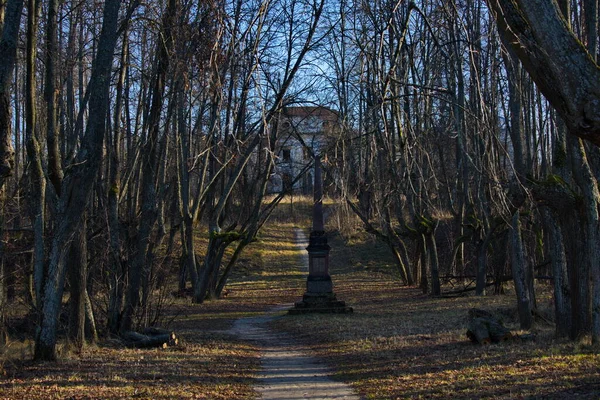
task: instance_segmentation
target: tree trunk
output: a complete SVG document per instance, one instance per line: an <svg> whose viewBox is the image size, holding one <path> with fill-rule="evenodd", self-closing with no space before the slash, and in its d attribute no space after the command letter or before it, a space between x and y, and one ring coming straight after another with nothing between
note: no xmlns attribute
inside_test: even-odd
<svg viewBox="0 0 600 400"><path fill-rule="evenodd" d="M224 271L215 288L214 295L216 298L220 298L224 288L227 282L229 275L235 264L238 260L243 251L250 241L245 238L238 244L235 250Z"/></svg>
<svg viewBox="0 0 600 400"><path fill-rule="evenodd" d="M575 137L569 137L568 141L571 145L571 151L573 167L573 175L577 184L583 193L581 216L582 225L580 229L583 234L585 247L584 251L585 257L583 264L579 266L579 289L583 326L591 329L592 339L593 344L600 344L600 235L600 217L599 213L600 195L598 188L598 182L591 168L583 142Z"/></svg>
<svg viewBox="0 0 600 400"><path fill-rule="evenodd" d="M121 126L120 122L122 111L124 83L127 72L127 60L128 48L127 32L125 32L120 63L119 77L117 83L115 112L112 132L112 136L109 140L110 146L110 151L108 203L108 220L110 240L110 262L109 289L108 328L111 333L116 333L119 329L121 313L123 305L123 296L125 284L125 262L123 258L121 240L121 225L119 217L119 196L121 188L120 174L121 156Z"/></svg>
<svg viewBox="0 0 600 400"><path fill-rule="evenodd" d="M147 170L144 174L142 192L142 210L139 230L137 234L136 246L136 253L128 270L128 284L122 316L119 330L122 332L132 330L134 314L140 303L140 291L144 274L148 261L147 256L153 227L157 218L156 201L156 195L154 187L154 179L147 176L152 174Z"/></svg>
<svg viewBox="0 0 600 400"><path fill-rule="evenodd" d="M427 293L429 289L428 272L428 261L426 255L426 243L422 237L417 244L417 253L418 261L416 260L419 264L420 275L419 286L423 294Z"/></svg>
<svg viewBox="0 0 600 400"><path fill-rule="evenodd" d="M6 321L8 304L7 303L7 286L6 284L7 278L5 260L5 241L0 239L0 347L2 347L6 344L7 340ZM5 226L4 213L0 213L0 238L4 238L4 230ZM0 189L0 205L1 209L4 209L5 201L4 189Z"/></svg>
<svg viewBox="0 0 600 400"><path fill-rule="evenodd" d="M193 225L193 219L184 217L184 222L183 227L185 233L183 237L185 241L185 257L183 269L180 273L179 284L179 290L185 290L186 282L186 277L189 273L193 289L198 285L198 278L195 248L195 241Z"/></svg>
<svg viewBox="0 0 600 400"><path fill-rule="evenodd" d="M581 266L586 263L585 234L582 229L585 224L581 217L580 207L574 207L572 211L563 209L557 211L559 219L561 231L563 232L563 244L567 261L567 266L570 296L571 300L571 316L570 320L572 328L569 334L570 340L576 340L581 338L589 332L589 325L585 322L590 320L589 316L590 308L587 306L589 298L589 278L585 283L588 287L583 290L584 296L583 298L580 288L583 280L581 276L583 272Z"/></svg>
<svg viewBox="0 0 600 400"><path fill-rule="evenodd" d="M571 296L568 279L567 270L567 262L564 249L563 235L560 227L556 221L554 216L550 210L544 207L543 212L545 225L549 232L549 242L548 247L550 251L549 255L551 260L552 266L554 289L555 320L556 322L556 337L569 337L572 328L571 319Z"/></svg>
<svg viewBox="0 0 600 400"><path fill-rule="evenodd" d="M14 162L14 177L15 175L14 184L15 190L19 190L19 183L21 175L21 156L22 152L21 139L21 96L19 94L22 88L20 84L20 76L23 76L19 72L19 63L15 63L13 87L14 97L14 114L13 118L14 122L14 151L15 155ZM17 214L15 217L15 226L19 225L21 215ZM20 210L20 199L18 196L15 200L17 201L17 206Z"/></svg>
<svg viewBox="0 0 600 400"><path fill-rule="evenodd" d="M487 251L493 238L495 233L499 226L498 224L494 224L488 231L483 240L479 243L478 250L477 260L478 264L476 282L476 295L485 295L486 288L487 284Z"/></svg>
<svg viewBox="0 0 600 400"><path fill-rule="evenodd" d="M226 245L221 238L212 236L209 240L208 246L202 270L198 278L198 283L194 289L193 301L196 303L201 304L206 298L211 286L212 278L217 267L217 263L220 263L221 259L219 258L219 254L222 254L222 250Z"/></svg>
<svg viewBox="0 0 600 400"><path fill-rule="evenodd" d="M59 147L59 131L57 115L58 109L58 94L56 69L57 59L59 55L58 46L58 35L57 31L58 19L58 0L51 0L48 2L46 32L46 52L44 97L46 102L46 116L48 167L48 175L56 193L60 195L62 180L63 180L62 161L61 153Z"/></svg>
<svg viewBox="0 0 600 400"><path fill-rule="evenodd" d="M35 360L56 360L57 325L62 299L64 284L66 254L71 235L78 227L82 215L86 209L96 175L99 169L103 142L104 142L111 70L114 51L117 39L118 16L121 0L105 0L104 17L94 65L89 85L90 98L89 109L89 118L85 135L81 143L81 147L73 165L63 182L63 190L57 206L57 221L54 236L51 244L47 278L44 285L41 319L35 345Z"/></svg>
<svg viewBox="0 0 600 400"><path fill-rule="evenodd" d="M46 182L42 162L42 153L35 129L37 122L36 86L35 69L37 42L38 18L41 2L37 0L28 0L27 42L26 73L26 138L27 142L26 146L29 159L29 168L31 176L31 187L30 210L34 233L33 275L36 308L41 309L42 296L42 288L45 271L45 244L44 239Z"/></svg>
<svg viewBox="0 0 600 400"><path fill-rule="evenodd" d="M85 337L92 343L98 342L98 336L95 319L94 313L90 297L87 288L86 288L84 292L85 308Z"/></svg>
<svg viewBox="0 0 600 400"><path fill-rule="evenodd" d="M456 191L456 200L457 204L456 209L457 215L455 228L456 230L455 237L461 238L465 234L464 230L466 210L470 202L469 185L469 175L468 148L466 127L465 122L466 98L463 68L457 31L459 26L457 10L454 10L451 17L449 35L452 43L451 66L450 93L453 99L453 103L454 124L456 132L456 180L457 184ZM462 274L465 269L465 246L464 241L460 241L455 252L456 258L453 262L457 261Z"/></svg>
<svg viewBox="0 0 600 400"><path fill-rule="evenodd" d="M427 248L429 255L430 267L431 271L432 289L432 295L437 296L441 294L440 282L439 273L439 267L437 247L433 229L432 232L427 234L426 235L425 239L428 243Z"/></svg>
<svg viewBox="0 0 600 400"><path fill-rule="evenodd" d="M530 329L532 325L532 309L529 288L527 282L526 262L521 235L521 227L519 217L519 213L517 210L512 218L511 249L511 260L513 277L517 299L517 304L521 329Z"/></svg>
<svg viewBox="0 0 600 400"><path fill-rule="evenodd" d="M414 276L409 258L408 257L408 252L404 241L400 238L394 233L391 234L392 238L389 241L388 245L392 250L395 258L402 278L408 286L414 286Z"/></svg>
<svg viewBox="0 0 600 400"><path fill-rule="evenodd" d="M70 310L69 317L68 338L75 346L77 350L81 351L85 343L85 326L86 314L85 306L86 300L85 296L87 281L87 233L85 217L83 217L81 225L75 236L71 244L68 259L68 274L70 294L69 302Z"/></svg>
<svg viewBox="0 0 600 400"><path fill-rule="evenodd" d="M183 292L186 287L187 276L190 275L193 287L197 287L197 269L195 257L195 242L194 231L195 209L198 205L195 200L193 205L190 193L190 177L188 161L190 158L190 144L188 138L187 126L184 115L183 94L180 93L177 97L177 119L178 133L177 148L178 166L179 210L182 220L182 247L184 252L179 275L179 291ZM199 189L202 190L201 183Z"/></svg>
<svg viewBox="0 0 600 400"><path fill-rule="evenodd" d="M586 30L586 42L589 53L593 60L597 62L598 42L598 0L584 0L584 10Z"/></svg>
<svg viewBox="0 0 600 400"><path fill-rule="evenodd" d="M12 174L14 165L14 150L12 146L11 123L11 90L12 78L15 66L18 40L18 35L24 0L9 0L6 7L5 17L0 44L0 189L2 189L7 178Z"/></svg>
<svg viewBox="0 0 600 400"><path fill-rule="evenodd" d="M555 108L567 125L569 134L578 136L600 147L600 69L584 45L569 27L568 18L564 18L557 2L544 0L486 0L497 22L498 28L517 55L533 80L549 102ZM565 10L564 2L560 2Z"/></svg>

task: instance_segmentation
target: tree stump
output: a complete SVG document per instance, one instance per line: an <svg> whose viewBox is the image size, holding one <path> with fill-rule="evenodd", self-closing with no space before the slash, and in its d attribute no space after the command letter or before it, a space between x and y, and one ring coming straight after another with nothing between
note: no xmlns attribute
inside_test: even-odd
<svg viewBox="0 0 600 400"><path fill-rule="evenodd" d="M484 310L472 309L469 312L469 321L467 333L467 337L473 342L481 344L487 344L500 342L510 340L512 337L510 330L503 326L501 321L490 313Z"/></svg>

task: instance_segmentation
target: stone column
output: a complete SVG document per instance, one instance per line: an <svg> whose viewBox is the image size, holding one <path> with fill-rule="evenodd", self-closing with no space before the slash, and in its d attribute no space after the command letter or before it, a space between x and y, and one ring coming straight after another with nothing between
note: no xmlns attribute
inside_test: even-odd
<svg viewBox="0 0 600 400"><path fill-rule="evenodd" d="M323 186L322 181L320 156L315 157L314 178L314 196L312 228L309 240L309 245L306 249L309 254L309 271L306 290L302 301L296 302L294 308L289 310L289 314L317 313L344 313L353 312L352 308L345 305L345 302L336 300L336 296L333 292L333 285L331 277L329 273L329 254L330 250L325 233L322 201L323 195Z"/></svg>
<svg viewBox="0 0 600 400"><path fill-rule="evenodd" d="M322 181L321 164L320 156L315 156L314 169L314 177L313 198L314 202L313 209L313 217L312 232L324 232L324 220L322 207L323 189Z"/></svg>
<svg viewBox="0 0 600 400"><path fill-rule="evenodd" d="M333 286L329 272L329 255L330 247L328 244L324 229L324 219L322 205L323 190L320 157L316 156L315 160L314 175L314 191L313 220L312 229L309 240L309 246L306 248L309 254L309 275L307 281L307 293L311 293L318 295L332 293Z"/></svg>

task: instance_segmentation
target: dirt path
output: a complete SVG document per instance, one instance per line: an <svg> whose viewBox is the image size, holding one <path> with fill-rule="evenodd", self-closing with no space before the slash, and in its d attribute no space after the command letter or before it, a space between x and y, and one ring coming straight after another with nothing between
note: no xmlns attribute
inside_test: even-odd
<svg viewBox="0 0 600 400"><path fill-rule="evenodd" d="M344 383L333 381L330 377L332 373L326 366L308 355L294 340L290 335L273 332L268 327L268 323L284 314L292 305L280 305L263 316L238 319L231 330L241 338L256 343L261 349L261 370L258 377L257 390L264 400L337 399L360 400L350 387ZM302 249L302 268L307 271L308 265L308 257L304 249L308 243L305 235L300 229L296 229L296 245Z"/></svg>

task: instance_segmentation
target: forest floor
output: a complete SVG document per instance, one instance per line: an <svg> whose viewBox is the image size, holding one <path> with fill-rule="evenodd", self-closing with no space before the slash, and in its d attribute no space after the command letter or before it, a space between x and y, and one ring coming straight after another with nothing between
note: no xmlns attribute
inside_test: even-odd
<svg viewBox="0 0 600 400"><path fill-rule="evenodd" d="M0 353L0 399L104 399L127 398L156 399L252 399L261 397L257 377L261 377L261 343L235 334L236 321L260 318L271 334L293 338L295 345L332 371L334 381L349 383L361 399L448 398L513 398L600 399L600 354L587 342L575 343L553 339L553 324L546 319L538 319L532 332L534 340L517 340L485 346L473 345L466 337L467 311L474 307L490 311L503 318L505 325L519 335L514 293L507 287L504 296L431 297L414 288L403 287L394 277L393 264L385 248L362 233L343 236L334 231L329 235L332 276L338 298L354 308L354 313L347 315L286 315L264 318L266 312L284 304L290 304L302 297L305 285L301 251L294 238L294 227L307 227L306 221L286 219L273 221L244 255L223 299L193 306L188 299L169 297L164 305L163 326L175 331L182 340L178 346L165 349L126 349L115 339L104 339L80 353L73 353L64 348L59 363L35 363L31 361L32 341L14 338ZM548 308L551 301L545 284L539 284L538 306Z"/></svg>

